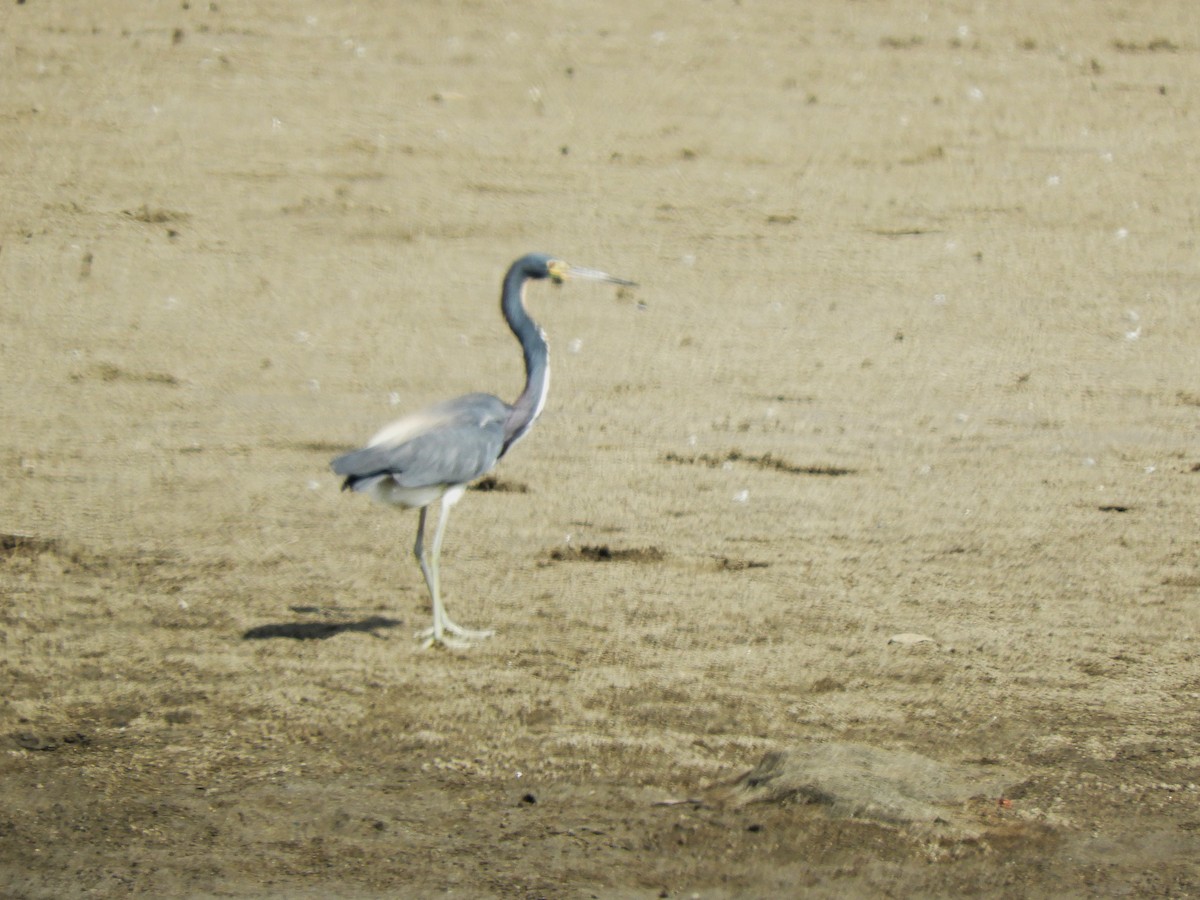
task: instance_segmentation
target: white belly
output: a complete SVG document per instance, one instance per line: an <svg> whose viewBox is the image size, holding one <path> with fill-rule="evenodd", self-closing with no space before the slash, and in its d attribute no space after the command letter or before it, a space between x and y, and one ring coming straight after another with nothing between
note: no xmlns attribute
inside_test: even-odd
<svg viewBox="0 0 1200 900"><path fill-rule="evenodd" d="M389 477L380 480L368 490L370 495L377 502L409 509L423 508L444 497L446 506L451 505L461 498L466 489L466 485L436 485L416 487L402 487Z"/></svg>

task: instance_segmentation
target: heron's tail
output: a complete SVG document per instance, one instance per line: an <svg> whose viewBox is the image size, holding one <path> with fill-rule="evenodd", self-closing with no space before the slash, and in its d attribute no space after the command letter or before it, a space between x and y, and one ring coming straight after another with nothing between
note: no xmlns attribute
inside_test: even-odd
<svg viewBox="0 0 1200 900"><path fill-rule="evenodd" d="M378 460L373 459L369 448L344 454L332 460L331 467L335 474L346 476L340 488L344 491L353 491L362 492L370 490L377 482L389 476L389 473L378 468Z"/></svg>
<svg viewBox="0 0 1200 900"><path fill-rule="evenodd" d="M379 482L387 478L391 477L390 473L378 473L369 475L350 475L342 482L341 491L368 492Z"/></svg>

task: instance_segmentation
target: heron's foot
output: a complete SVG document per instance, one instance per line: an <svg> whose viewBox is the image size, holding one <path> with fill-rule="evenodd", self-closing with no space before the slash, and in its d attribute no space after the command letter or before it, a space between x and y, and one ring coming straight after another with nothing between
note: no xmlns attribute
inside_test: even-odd
<svg viewBox="0 0 1200 900"><path fill-rule="evenodd" d="M417 633L416 637L422 642L422 649L427 649L436 645L444 646L451 649L468 649L475 643L494 636L494 630L476 630L464 628L449 620L444 620L441 634L439 635L436 628L432 626Z"/></svg>

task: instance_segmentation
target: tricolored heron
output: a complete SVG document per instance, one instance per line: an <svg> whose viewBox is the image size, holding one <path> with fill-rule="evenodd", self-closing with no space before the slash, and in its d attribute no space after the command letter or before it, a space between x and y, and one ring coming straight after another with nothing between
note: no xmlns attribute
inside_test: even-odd
<svg viewBox="0 0 1200 900"><path fill-rule="evenodd" d="M491 636L494 631L465 629L448 618L441 598L439 574L440 551L450 509L463 495L469 483L489 472L511 447L527 433L544 407L549 377L548 346L540 328L528 314L523 301L527 282L549 278L557 285L570 278L597 280L628 286L635 283L591 269L575 267L545 254L529 254L514 261L504 277L501 298L501 312L523 349L526 377L525 388L512 405L491 394L471 393L406 416L382 429L363 448L333 459L332 470L345 478L342 489L368 493L377 501L407 509L420 509L414 552L432 597L433 625L417 634L426 647L437 645L460 647ZM428 508L437 500L441 507L430 553L426 554L425 535Z"/></svg>

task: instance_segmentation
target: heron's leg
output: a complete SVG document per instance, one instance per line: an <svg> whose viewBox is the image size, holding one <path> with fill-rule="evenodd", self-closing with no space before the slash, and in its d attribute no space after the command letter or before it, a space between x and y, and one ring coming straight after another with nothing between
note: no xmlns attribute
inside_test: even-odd
<svg viewBox="0 0 1200 900"><path fill-rule="evenodd" d="M439 618L440 608L440 601L436 578L436 568L431 570L425 551L424 541L428 507L422 507L419 511L419 518L416 538L413 550L414 555L417 560L429 590L433 606L433 627L422 632L417 636L430 638L430 643L442 641L443 635L443 627Z"/></svg>
<svg viewBox="0 0 1200 900"><path fill-rule="evenodd" d="M418 637L423 638L427 647L437 643L449 646L462 647L467 646L469 641L486 639L495 633L491 630L474 630L465 628L453 622L446 614L440 592L440 552L451 507L462 495L462 488L446 492L442 499L440 512L427 564L422 565L431 594L434 620L432 627L419 633ZM423 534L425 508L423 509L418 541ZM460 640L448 640L446 634L452 635Z"/></svg>

